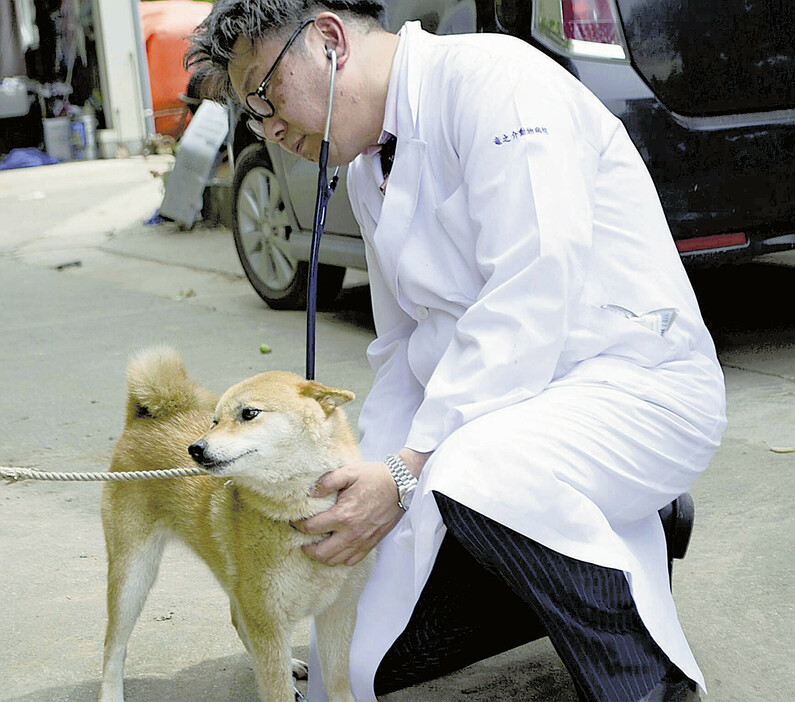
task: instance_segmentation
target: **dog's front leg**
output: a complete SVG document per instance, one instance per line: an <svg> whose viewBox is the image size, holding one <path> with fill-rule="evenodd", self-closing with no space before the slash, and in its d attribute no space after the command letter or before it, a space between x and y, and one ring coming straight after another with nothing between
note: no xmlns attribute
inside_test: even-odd
<svg viewBox="0 0 795 702"><path fill-rule="evenodd" d="M252 658L260 699L264 702L295 702L289 632L271 618L264 615L262 610L246 612L245 608L241 606L237 612L239 623L243 626L249 646L247 647Z"/></svg>
<svg viewBox="0 0 795 702"><path fill-rule="evenodd" d="M294 702L295 698L292 673L292 663L289 644L284 636L280 635L263 637L252 637L254 666L260 697L263 702Z"/></svg>
<svg viewBox="0 0 795 702"><path fill-rule="evenodd" d="M230 610L232 623L236 630L241 641L251 656L252 654L252 645L245 628L239 606L233 596L230 600ZM306 679L308 675L308 668L307 663L299 659L292 658L291 664L292 676L297 679Z"/></svg>
<svg viewBox="0 0 795 702"><path fill-rule="evenodd" d="M356 621L357 601L363 586L367 565L363 563L353 567L359 570L352 573L343 586L339 596L332 604L315 617L318 653L322 667L324 686L329 702L354 702L350 684L350 651Z"/></svg>
<svg viewBox="0 0 795 702"><path fill-rule="evenodd" d="M99 698L100 702L124 702L123 675L127 643L157 574L165 540L161 534L153 533L136 543L135 538L106 523L106 539L108 550L108 620L104 649L102 685Z"/></svg>

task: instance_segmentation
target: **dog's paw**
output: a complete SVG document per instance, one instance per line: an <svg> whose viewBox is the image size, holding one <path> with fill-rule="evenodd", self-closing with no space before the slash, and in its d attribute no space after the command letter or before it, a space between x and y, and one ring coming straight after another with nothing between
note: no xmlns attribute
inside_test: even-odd
<svg viewBox="0 0 795 702"><path fill-rule="evenodd" d="M293 676L297 679L307 679L308 675L308 664L305 662L298 659L292 659L292 672Z"/></svg>

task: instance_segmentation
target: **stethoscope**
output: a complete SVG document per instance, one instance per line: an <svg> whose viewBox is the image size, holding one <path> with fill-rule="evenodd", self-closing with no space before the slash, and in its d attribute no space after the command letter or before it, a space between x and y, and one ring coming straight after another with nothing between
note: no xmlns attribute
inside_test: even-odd
<svg viewBox="0 0 795 702"><path fill-rule="evenodd" d="M337 185L339 168L336 168L332 179L328 182L327 173L329 134L337 62L336 51L327 48L326 52L331 62L331 73L328 103L328 108L323 137L320 148L318 163L319 170L316 202L314 216L307 286L306 372L306 380L313 380L315 371L315 325L317 302L317 280L320 242L324 229L328 203ZM296 702L307 702L307 699L294 684L294 693Z"/></svg>
<svg viewBox="0 0 795 702"><path fill-rule="evenodd" d="M326 48L326 53L331 62L331 72L328 102L328 107L323 139L321 143L318 161L319 170L316 201L314 214L310 255L307 288L306 368L306 380L313 380L315 373L315 327L317 303L317 282L320 242L324 229L328 203L338 183L339 166L335 171L330 182L327 177L328 152L329 148L329 135L337 62L336 50Z"/></svg>

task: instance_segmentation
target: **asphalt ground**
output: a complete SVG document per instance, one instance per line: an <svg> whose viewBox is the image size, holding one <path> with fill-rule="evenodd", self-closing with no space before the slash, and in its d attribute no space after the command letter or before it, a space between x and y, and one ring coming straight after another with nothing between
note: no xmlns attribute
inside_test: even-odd
<svg viewBox="0 0 795 702"><path fill-rule="evenodd" d="M169 167L167 157L65 164L0 174L0 464L66 471L105 470L123 422L125 361L132 352L154 343L171 343L182 352L190 375L217 392L258 371L279 368L304 373L304 314L271 311L258 299L243 276L227 229L202 226L183 232L172 225L144 226L163 195L158 174ZM674 591L682 624L706 676L711 701L795 700L793 601L793 474L795 438L795 322L792 305L795 282L795 255L788 252L746 264L693 273L693 280L727 377L729 428L711 467L695 486L696 527L687 558L675 566ZM99 690L105 618L105 553L99 514L99 483L50 483L29 481L0 487L0 702L80 702L96 698ZM224 594L200 562L181 547L171 547L130 643L126 671L127 702L182 702L256 699L250 662L231 625ZM433 682L388 696L388 702L527 700L573 702L576 698L567 674L546 639L513 650ZM318 316L317 379L357 393L348 413L355 420L372 378L363 353L373 334L365 275L353 272L338 302ZM294 656L306 657L307 630L304 625L294 636ZM269 344L273 353L261 355L260 345Z"/></svg>

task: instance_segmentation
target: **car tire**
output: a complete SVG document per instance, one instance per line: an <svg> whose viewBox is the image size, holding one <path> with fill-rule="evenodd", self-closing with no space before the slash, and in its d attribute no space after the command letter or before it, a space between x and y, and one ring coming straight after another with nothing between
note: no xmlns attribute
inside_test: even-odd
<svg viewBox="0 0 795 702"><path fill-rule="evenodd" d="M236 161L233 185L233 228L235 246L245 273L255 291L273 310L303 310L306 306L308 262L295 259L288 246L292 228L281 185L273 169L267 149L263 144L253 144L242 150ZM339 295L345 273L345 267L320 264L318 272L318 306L328 306Z"/></svg>

